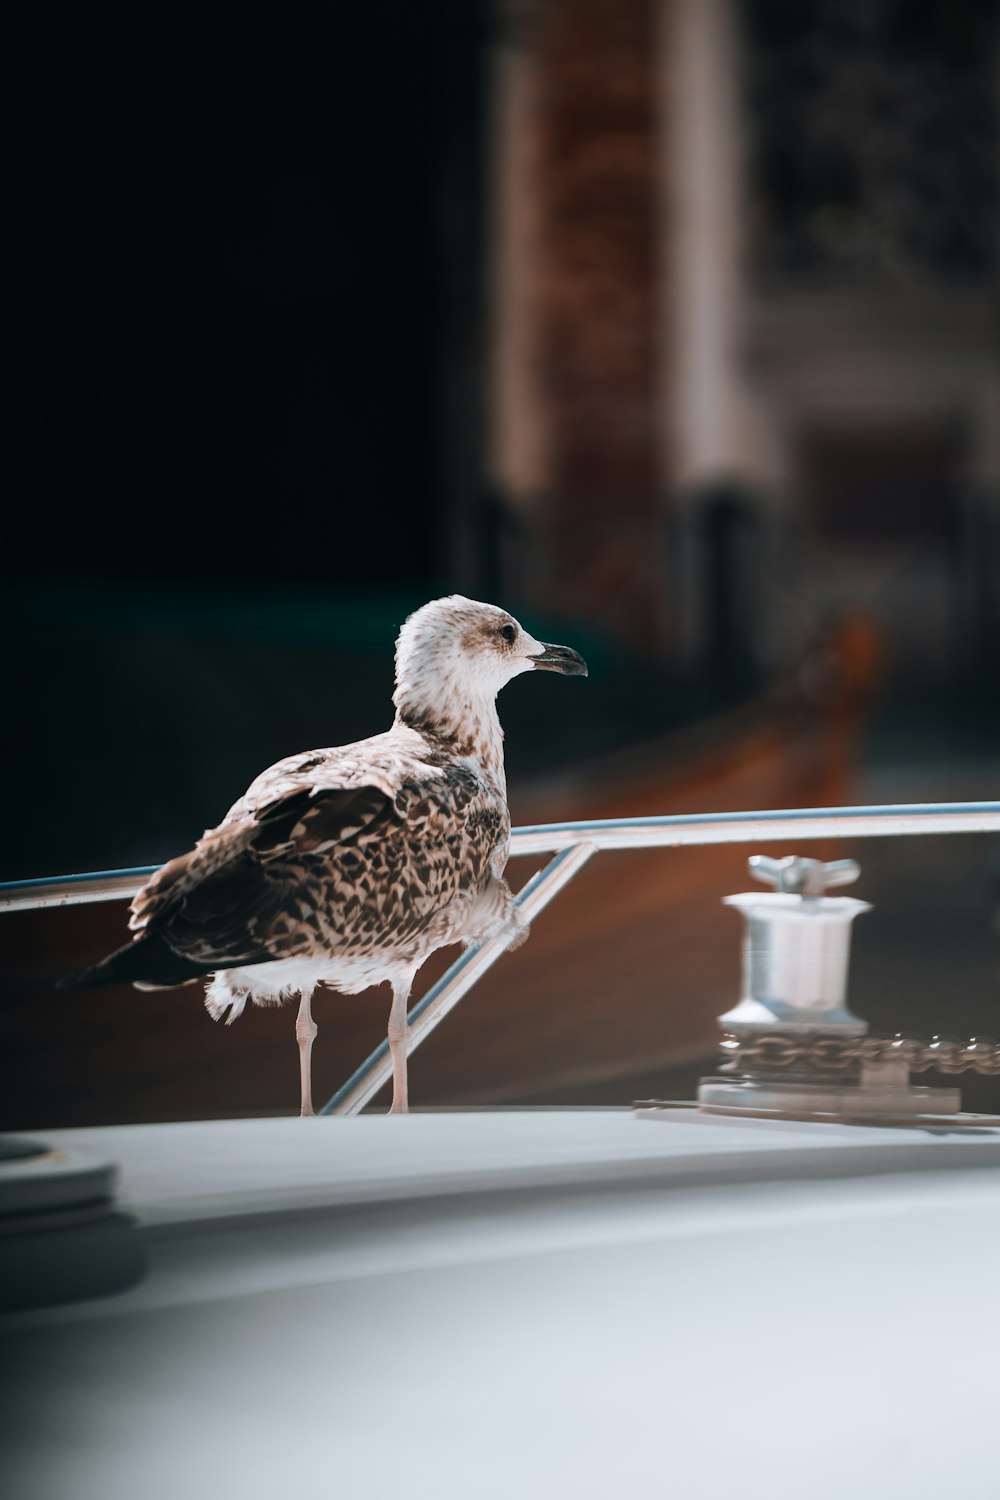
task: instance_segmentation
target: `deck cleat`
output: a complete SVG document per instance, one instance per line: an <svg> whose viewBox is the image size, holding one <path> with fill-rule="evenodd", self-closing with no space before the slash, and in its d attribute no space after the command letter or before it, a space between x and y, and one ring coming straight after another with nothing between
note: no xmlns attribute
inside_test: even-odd
<svg viewBox="0 0 1000 1500"><path fill-rule="evenodd" d="M959 1089L912 1085L910 1074L933 1067L947 1072L992 1065L983 1048L955 1048L904 1037L881 1039L868 1037L868 1024L852 1013L846 1000L853 920L871 909L869 902L826 892L856 880L861 870L854 860L827 862L793 856L779 859L756 855L749 860L750 874L775 888L769 892L750 891L724 898L745 917L741 996L737 1005L718 1019L723 1032L721 1074L701 1080L697 1106L705 1112L810 1120L946 1125L982 1123L984 1116L962 1116Z"/></svg>

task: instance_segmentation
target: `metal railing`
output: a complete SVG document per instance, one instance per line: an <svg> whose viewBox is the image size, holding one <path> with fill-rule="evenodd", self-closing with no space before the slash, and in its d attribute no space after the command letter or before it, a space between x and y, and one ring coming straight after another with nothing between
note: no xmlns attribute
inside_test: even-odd
<svg viewBox="0 0 1000 1500"><path fill-rule="evenodd" d="M516 898L516 905L528 921L535 919L597 851L840 839L926 834L1000 832L1000 802L992 801L717 813L557 823L516 828L511 835L511 858L551 853L555 856L527 882ZM28 909L130 898L155 871L153 867L0 884L0 910ZM468 948L411 1011L408 1018L409 1050L413 1052L507 949L507 937L498 937ZM380 1044L319 1112L323 1114L354 1114L364 1107L392 1075L387 1041Z"/></svg>

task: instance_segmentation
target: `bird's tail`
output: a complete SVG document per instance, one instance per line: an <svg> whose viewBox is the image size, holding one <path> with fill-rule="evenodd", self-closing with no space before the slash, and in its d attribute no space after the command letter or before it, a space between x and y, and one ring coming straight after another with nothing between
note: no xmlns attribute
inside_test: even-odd
<svg viewBox="0 0 1000 1500"><path fill-rule="evenodd" d="M159 934L142 933L138 937L97 964L57 980L57 988L67 989L119 984L134 984L144 988L172 988L185 984L210 972L210 968L174 952Z"/></svg>

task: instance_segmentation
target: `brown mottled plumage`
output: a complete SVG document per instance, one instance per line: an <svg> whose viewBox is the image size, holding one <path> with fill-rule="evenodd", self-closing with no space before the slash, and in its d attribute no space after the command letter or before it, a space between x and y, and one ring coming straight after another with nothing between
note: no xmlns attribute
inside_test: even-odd
<svg viewBox="0 0 1000 1500"><path fill-rule="evenodd" d="M298 992L303 1114L312 1114L309 1068L312 1040L311 993L321 983L350 994L388 979L394 992L389 1032L394 1068L394 1111L406 1110L405 1015L415 970L436 948L459 941L468 944L507 930L513 943L524 935L503 873L508 853L509 821L496 693L511 678L534 667L584 675L587 667L575 652L536 641L503 609L454 596L427 604L407 620L397 641L395 721L390 731L351 745L293 755L263 772L217 827L206 832L192 851L166 863L137 895L132 906L133 942L71 983L131 982L140 987L175 986L212 972L205 1004L214 1018L233 1022L247 1003L278 1004Z"/></svg>

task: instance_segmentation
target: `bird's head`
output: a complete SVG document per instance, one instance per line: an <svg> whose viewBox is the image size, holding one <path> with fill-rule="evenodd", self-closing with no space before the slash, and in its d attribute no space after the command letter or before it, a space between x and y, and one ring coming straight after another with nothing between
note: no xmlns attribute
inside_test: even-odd
<svg viewBox="0 0 1000 1500"><path fill-rule="evenodd" d="M455 595L429 602L410 616L401 629L396 648L396 707L415 702L434 710L447 710L451 699L457 706L494 699L499 690L516 675L535 669L554 671L567 675L587 676L587 665L581 656L571 648L544 643L531 636L510 613L496 606Z"/></svg>

